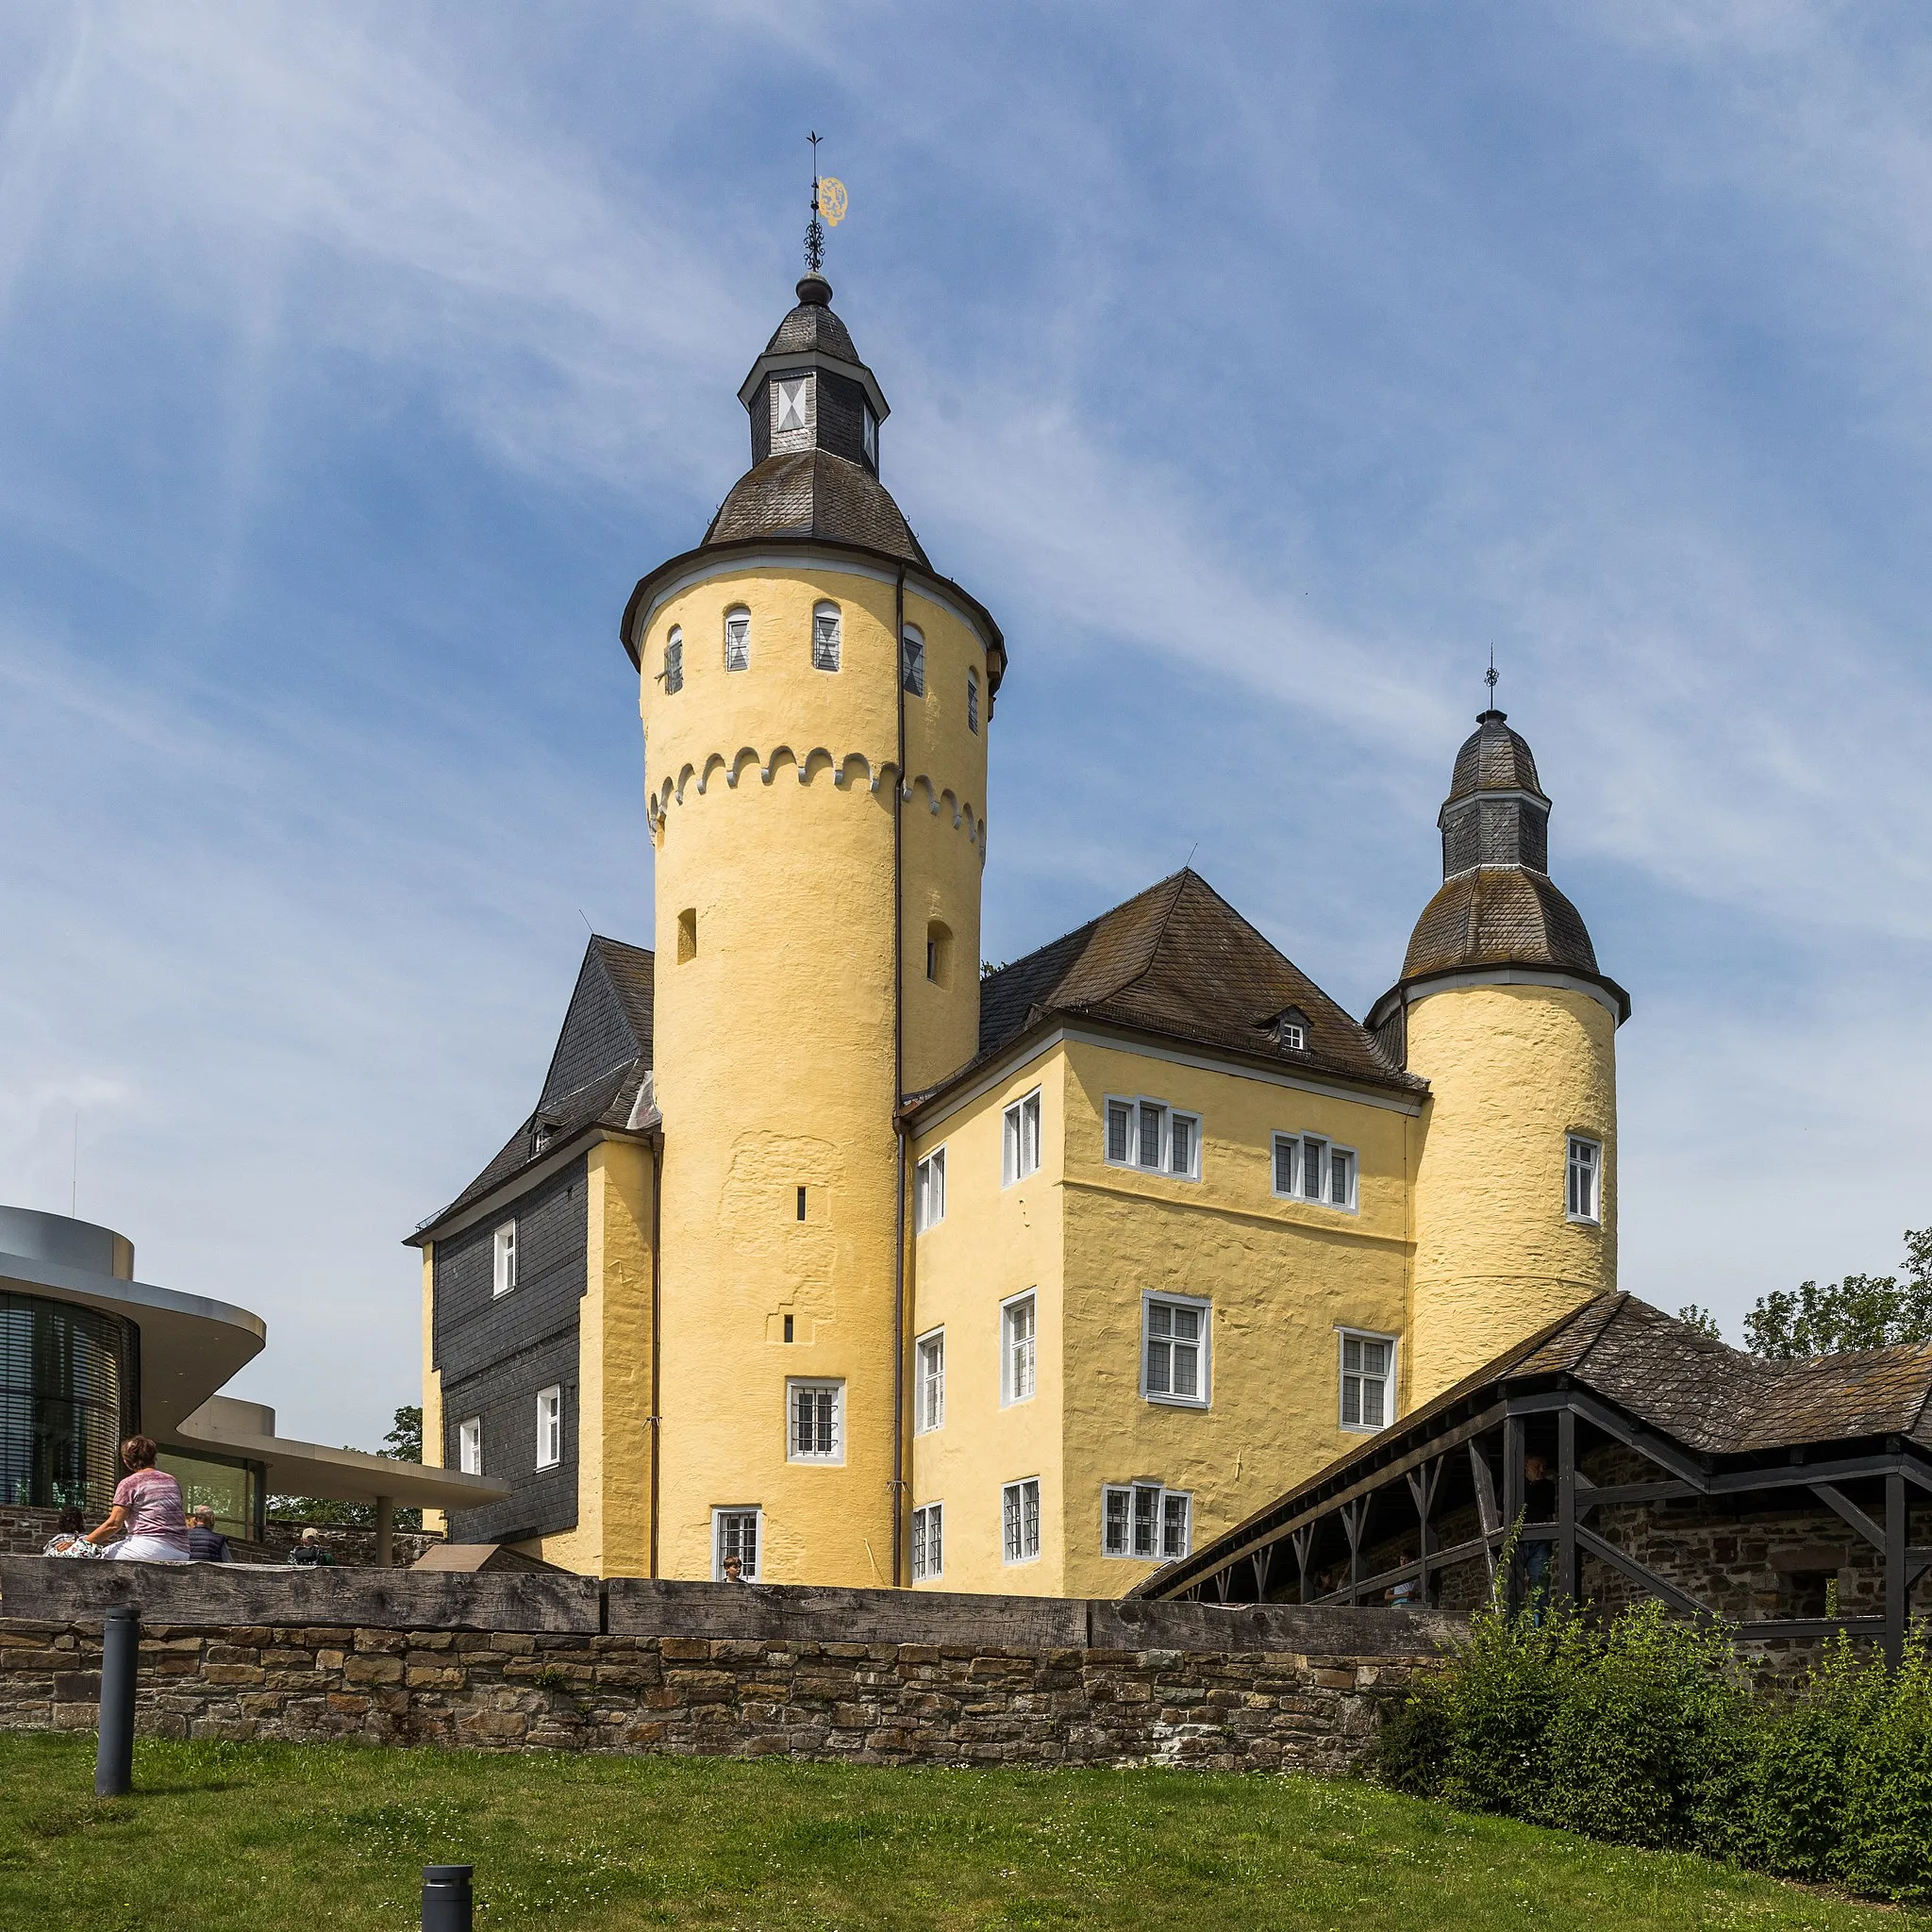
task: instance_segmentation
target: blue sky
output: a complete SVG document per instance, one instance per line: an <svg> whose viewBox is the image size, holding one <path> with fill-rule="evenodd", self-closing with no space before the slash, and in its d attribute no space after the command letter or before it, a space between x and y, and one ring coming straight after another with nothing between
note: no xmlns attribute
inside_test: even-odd
<svg viewBox="0 0 1932 1932"><path fill-rule="evenodd" d="M646 941L651 890L634 691L615 624L636 576L692 542L749 455L735 388L787 305L797 268L809 125L852 197L827 259L839 307L891 401L884 474L933 558L1000 616L1013 657L993 728L986 950L1012 958L1188 859L1354 1011L1385 988L1440 871L1433 820L1491 649L1554 800L1551 866L1637 1008L1622 1037L1624 1285L1671 1308L1695 1298L1736 1321L1766 1288L1896 1262L1901 1229L1931 1221L1932 670L1932 25L1908 6L1324 4L1231 9L544 7L14 7L0 28L0 1198L103 1219L135 1240L142 1276L260 1310L271 1348L239 1382L297 1433L372 1443L417 1386L418 1281L400 1236L465 1182L531 1105L590 922Z"/></svg>

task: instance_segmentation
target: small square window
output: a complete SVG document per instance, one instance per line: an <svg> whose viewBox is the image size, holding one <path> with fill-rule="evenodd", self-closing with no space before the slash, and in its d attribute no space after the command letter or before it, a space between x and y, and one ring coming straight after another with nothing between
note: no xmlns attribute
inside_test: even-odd
<svg viewBox="0 0 1932 1932"><path fill-rule="evenodd" d="M1341 1337L1341 1382L1340 1423L1342 1429L1374 1432L1384 1428L1392 1417L1391 1395L1395 1344L1393 1338L1342 1330Z"/></svg>
<svg viewBox="0 0 1932 1932"><path fill-rule="evenodd" d="M902 687L907 694L923 698L925 693L925 671L926 646L923 634L916 626L907 625L902 636Z"/></svg>
<svg viewBox="0 0 1932 1932"><path fill-rule="evenodd" d="M1041 1553L1040 1483L1037 1477L1005 1485L1003 1489L1003 1562L1012 1564L1037 1558Z"/></svg>
<svg viewBox="0 0 1932 1932"><path fill-rule="evenodd" d="M560 1386L554 1385L540 1391L536 1397L537 1418L536 1469L542 1470L559 1466L563 1457L563 1399Z"/></svg>
<svg viewBox="0 0 1932 1932"><path fill-rule="evenodd" d="M751 619L748 611L741 608L727 612L724 619L724 668L727 673L745 672L749 664L749 635Z"/></svg>
<svg viewBox="0 0 1932 1932"><path fill-rule="evenodd" d="M1003 1118L1003 1185L1010 1185L1032 1174L1040 1165L1041 1093L1038 1090L1005 1108Z"/></svg>
<svg viewBox="0 0 1932 1932"><path fill-rule="evenodd" d="M916 1344L915 1383L915 1433L926 1433L941 1428L944 1422L945 1396L943 1331L940 1330L920 1339Z"/></svg>
<svg viewBox="0 0 1932 1932"><path fill-rule="evenodd" d="M1602 1143L1594 1140L1571 1134L1568 1138L1567 1175L1567 1217L1571 1222L1595 1224L1601 1221L1601 1189Z"/></svg>
<svg viewBox="0 0 1932 1932"><path fill-rule="evenodd" d="M841 1464L844 1460L843 1383L788 1381L788 1460Z"/></svg>
<svg viewBox="0 0 1932 1932"><path fill-rule="evenodd" d="M940 1579L943 1574L942 1504L933 1503L913 1509L911 1523L910 1567L911 1579L914 1583Z"/></svg>
<svg viewBox="0 0 1932 1932"><path fill-rule="evenodd" d="M1001 1310L1002 1373L1002 1406L1008 1406L1030 1399L1036 1393L1037 1346L1037 1301L1031 1291L1004 1304Z"/></svg>
<svg viewBox="0 0 1932 1932"><path fill-rule="evenodd" d="M753 1507L713 1509L714 1580L730 1580L727 1565L735 1559L742 1581L756 1581L758 1575L761 1511Z"/></svg>
<svg viewBox="0 0 1932 1932"><path fill-rule="evenodd" d="M482 1425L480 1417L474 1417L459 1423L458 1432L458 1464L460 1474L482 1474Z"/></svg>
<svg viewBox="0 0 1932 1932"><path fill-rule="evenodd" d="M1143 1299L1142 1394L1148 1400L1206 1407L1208 1401L1208 1328L1210 1305L1204 1301L1150 1296Z"/></svg>
<svg viewBox="0 0 1932 1932"><path fill-rule="evenodd" d="M492 1245L492 1295L498 1297L510 1293L517 1286L517 1223L513 1219L498 1226L494 1232Z"/></svg>
<svg viewBox="0 0 1932 1932"><path fill-rule="evenodd" d="M914 1218L915 1233L923 1233L945 1218L945 1149L941 1147L916 1163Z"/></svg>

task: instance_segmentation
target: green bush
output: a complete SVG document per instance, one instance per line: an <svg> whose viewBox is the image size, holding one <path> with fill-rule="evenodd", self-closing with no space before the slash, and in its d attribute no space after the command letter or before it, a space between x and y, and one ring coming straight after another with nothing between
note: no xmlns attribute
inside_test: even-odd
<svg viewBox="0 0 1932 1932"><path fill-rule="evenodd" d="M1795 1695L1757 1697L1743 1685L1724 1625L1677 1622L1648 1601L1601 1622L1564 1607L1511 1617L1493 1605L1473 1618L1469 1637L1441 1674L1420 1681L1386 1720L1369 1768L1378 1781L1410 1793L1637 1846L1694 1850L1788 1877L1835 1881L1884 1899L1932 1900L1932 1667L1921 1627L1900 1670L1858 1658L1841 1637Z"/></svg>

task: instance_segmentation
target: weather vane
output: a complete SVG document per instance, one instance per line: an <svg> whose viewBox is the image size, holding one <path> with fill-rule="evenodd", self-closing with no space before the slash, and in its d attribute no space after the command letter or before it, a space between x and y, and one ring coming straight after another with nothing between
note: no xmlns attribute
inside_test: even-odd
<svg viewBox="0 0 1932 1932"><path fill-rule="evenodd" d="M817 161L817 150L821 138L813 131L808 135L812 150L813 172L810 219L804 238L808 271L815 275L821 272L823 264L825 225L839 225L847 211L848 196L843 183L836 177L820 177Z"/></svg>
<svg viewBox="0 0 1932 1932"><path fill-rule="evenodd" d="M1489 688L1489 708L1493 709L1495 688L1499 680L1499 675L1495 667L1493 644L1490 650L1490 664L1483 679Z"/></svg>

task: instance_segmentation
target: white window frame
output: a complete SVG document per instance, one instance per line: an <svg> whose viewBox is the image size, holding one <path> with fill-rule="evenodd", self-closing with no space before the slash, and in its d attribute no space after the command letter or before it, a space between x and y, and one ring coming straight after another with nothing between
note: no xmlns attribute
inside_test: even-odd
<svg viewBox="0 0 1932 1932"><path fill-rule="evenodd" d="M842 1378L814 1377L790 1377L786 1383L785 1435L787 1462L803 1465L843 1466L846 1451L845 1383ZM808 1391L819 1397L830 1393L832 1405L832 1447L829 1452L798 1448L796 1428L799 1396Z"/></svg>
<svg viewBox="0 0 1932 1932"><path fill-rule="evenodd" d="M1345 1432L1372 1435L1383 1432L1395 1421L1399 1340L1396 1335L1342 1326L1338 1329L1338 1426ZM1347 1408L1347 1383L1351 1379L1347 1365L1347 1343L1351 1341L1381 1344L1388 1348L1387 1365L1383 1375L1377 1378L1358 1370L1353 1378L1364 1384L1376 1378L1383 1383L1384 1419L1376 1424L1360 1420L1351 1423L1345 1420Z"/></svg>
<svg viewBox="0 0 1932 1932"><path fill-rule="evenodd" d="M1105 1097L1103 1111L1103 1154L1105 1164L1144 1174L1159 1174L1169 1178L1199 1182L1203 1166L1201 1116L1185 1108L1176 1108L1154 1096L1109 1094ZM1174 1124L1176 1118L1189 1123L1189 1164L1178 1170L1173 1166ZM1125 1158L1116 1158L1113 1149L1113 1129L1118 1112L1125 1114ZM1151 1127L1156 1158L1151 1165L1142 1159Z"/></svg>
<svg viewBox="0 0 1932 1932"><path fill-rule="evenodd" d="M492 1234L492 1299L500 1298L513 1291L517 1285L517 1220L513 1218L497 1225Z"/></svg>
<svg viewBox="0 0 1932 1932"><path fill-rule="evenodd" d="M460 1474L482 1474L482 1421L479 1415L459 1422L458 1428L458 1467Z"/></svg>
<svg viewBox="0 0 1932 1932"><path fill-rule="evenodd" d="M1002 1487L1001 1547L1003 1567L1039 1560L1043 1543L1041 1518L1041 1479L1037 1476L1006 1483ZM1030 1507L1031 1548L1027 1547L1028 1512Z"/></svg>
<svg viewBox="0 0 1932 1932"><path fill-rule="evenodd" d="M878 463L877 440L877 421L869 405L862 405L863 425L862 435L862 446L865 457L876 473Z"/></svg>
<svg viewBox="0 0 1932 1932"><path fill-rule="evenodd" d="M915 1341L914 1408L914 1434L929 1433L943 1428L945 1410L945 1374L944 1330L941 1326L917 1338Z"/></svg>
<svg viewBox="0 0 1932 1932"><path fill-rule="evenodd" d="M903 626L901 645L901 688L907 694L923 698L926 695L927 645L923 631L915 625L908 624Z"/></svg>
<svg viewBox="0 0 1932 1932"><path fill-rule="evenodd" d="M1306 1131L1274 1133L1271 1142L1271 1192L1274 1198L1327 1208L1340 1213L1355 1214L1359 1212L1360 1158L1358 1150L1334 1141L1330 1136ZM1293 1143L1294 1185L1286 1191L1279 1186L1281 1153L1284 1143ZM1334 1162L1338 1158L1347 1162L1347 1182L1344 1201L1331 1200ZM1320 1149L1318 1177L1314 1193L1307 1191L1307 1174L1310 1142Z"/></svg>
<svg viewBox="0 0 1932 1932"><path fill-rule="evenodd" d="M970 731L976 735L979 729L979 709L980 689L978 673L975 668L969 667L967 673L967 720Z"/></svg>
<svg viewBox="0 0 1932 1932"><path fill-rule="evenodd" d="M814 381L810 371L774 377L772 390L773 401L772 432L774 438L809 433L814 424ZM794 405L795 420L786 421L788 398Z"/></svg>
<svg viewBox="0 0 1932 1932"><path fill-rule="evenodd" d="M713 1507L712 1512L712 1580L724 1581L724 1561L726 1553L726 1525L728 1521L736 1521L740 1525L739 1549L744 1580L757 1580L763 1540L761 1507L753 1505ZM752 1560L743 1564L741 1524L748 1517L752 1530Z"/></svg>
<svg viewBox="0 0 1932 1932"><path fill-rule="evenodd" d="M674 625L668 633L663 650L660 678L666 695L675 694L681 691L683 680L683 636L681 627Z"/></svg>
<svg viewBox="0 0 1932 1932"><path fill-rule="evenodd" d="M740 605L731 608L724 612L723 640L724 668L728 673L745 672L749 667L751 630L751 614L747 607ZM736 640L736 662L734 658L733 626L742 625L741 633Z"/></svg>
<svg viewBox="0 0 1932 1932"><path fill-rule="evenodd" d="M1600 1138L1571 1132L1566 1139L1566 1220L1574 1224L1602 1225L1604 1144ZM1579 1211L1576 1204L1579 1171L1586 1174L1590 1191L1588 1211ZM1578 1149L1591 1149L1591 1157L1586 1166L1579 1166Z"/></svg>
<svg viewBox="0 0 1932 1932"><path fill-rule="evenodd" d="M1039 1319L1038 1290L1031 1289L1003 1300L999 1306L999 1329L1001 1407L1008 1407L1032 1400L1038 1391ZM1027 1310L1027 1333L1023 1339L1015 1336L1021 1309ZM1024 1356L1019 1350L1024 1341Z"/></svg>
<svg viewBox="0 0 1932 1932"><path fill-rule="evenodd" d="M1037 1087L1002 1109L1002 1187L1010 1187L1037 1173L1041 1164L1041 1089Z"/></svg>
<svg viewBox="0 0 1932 1932"><path fill-rule="evenodd" d="M915 1584L941 1580L943 1575L943 1503L935 1501L915 1507L912 1511L908 1554L908 1570L910 1581Z"/></svg>
<svg viewBox="0 0 1932 1932"><path fill-rule="evenodd" d="M1211 1407L1211 1348L1212 1305L1209 1299L1162 1291L1143 1291L1141 1341L1140 1387L1142 1400L1160 1405L1200 1409ZM1186 1395L1154 1390L1150 1369L1150 1349L1160 1339L1153 1335L1152 1312L1156 1306L1192 1311L1200 1316L1199 1333L1196 1341L1198 1395ZM1169 1347L1191 1345L1168 1338ZM1168 1381L1174 1381L1171 1352Z"/></svg>
<svg viewBox="0 0 1932 1932"><path fill-rule="evenodd" d="M561 1385L551 1385L536 1392L537 1436L535 1468L540 1471L559 1468L563 1460L563 1392Z"/></svg>
<svg viewBox="0 0 1932 1932"><path fill-rule="evenodd" d="M1155 1480L1145 1478L1101 1486L1100 1552L1104 1559L1157 1563L1179 1560L1191 1554L1192 1492L1173 1490ZM1152 1496L1153 1548L1147 1551L1138 1548L1137 1531L1141 1521L1141 1499ZM1123 1499L1122 1520L1124 1534L1118 1548L1113 1545L1111 1518L1113 1499ZM1180 1532L1177 1539L1170 1536L1171 1505L1179 1504Z"/></svg>
<svg viewBox="0 0 1932 1932"><path fill-rule="evenodd" d="M840 673L842 658L842 618L840 605L828 600L822 600L814 605L811 619L810 661L813 669L832 675ZM828 621L831 627L828 633L822 632L822 625Z"/></svg>
<svg viewBox="0 0 1932 1932"><path fill-rule="evenodd" d="M915 1169L914 1232L923 1233L943 1222L945 1215L946 1147L942 1145L917 1161Z"/></svg>

